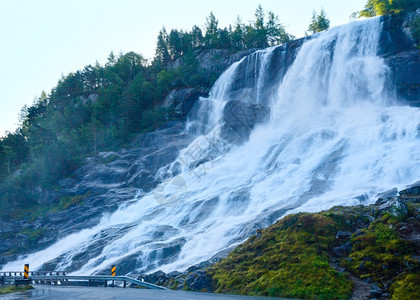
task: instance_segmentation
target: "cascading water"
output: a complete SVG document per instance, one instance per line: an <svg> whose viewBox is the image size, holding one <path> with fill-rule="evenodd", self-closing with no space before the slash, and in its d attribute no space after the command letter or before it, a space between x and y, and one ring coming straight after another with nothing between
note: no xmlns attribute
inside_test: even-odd
<svg viewBox="0 0 420 300"><path fill-rule="evenodd" d="M379 17L334 28L304 41L292 64L288 50L280 47L257 52L232 65L217 81L208 99L201 99L190 119L186 129L195 132L206 131L180 152L178 159L158 172L164 182L147 195L140 195L130 203L124 204L113 214L104 216L97 226L66 237L48 248L28 256L32 268L39 268L48 261L57 260L57 269L69 269L81 274L95 273L123 260L132 264L131 270L148 272L157 269L165 271L182 270L232 248L260 228L267 226L286 214L298 211L318 211L336 205L351 205L374 202L376 193L395 187L400 188L420 178L420 109L411 107L392 105L392 95L385 89L387 68L382 60L376 56L381 25ZM233 145L222 138L223 127L227 121L224 115L227 102L238 101L269 107L270 114L266 121L256 126L245 143ZM23 265L23 259L5 265L3 269L15 269ZM84 255L93 249L100 249L94 256Z"/></svg>

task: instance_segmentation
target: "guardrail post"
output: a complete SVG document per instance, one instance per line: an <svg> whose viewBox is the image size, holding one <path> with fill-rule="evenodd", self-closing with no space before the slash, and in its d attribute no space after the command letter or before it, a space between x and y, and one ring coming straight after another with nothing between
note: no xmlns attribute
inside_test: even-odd
<svg viewBox="0 0 420 300"><path fill-rule="evenodd" d="M123 283L123 287L126 288L126 281L124 279Z"/></svg>
<svg viewBox="0 0 420 300"><path fill-rule="evenodd" d="M25 279L29 279L29 264L25 264L24 267L24 277Z"/></svg>

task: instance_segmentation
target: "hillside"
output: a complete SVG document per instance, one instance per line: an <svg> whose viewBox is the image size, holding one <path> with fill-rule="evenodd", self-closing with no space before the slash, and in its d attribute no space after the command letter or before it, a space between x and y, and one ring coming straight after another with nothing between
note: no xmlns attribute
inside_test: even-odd
<svg viewBox="0 0 420 300"><path fill-rule="evenodd" d="M420 10L397 11L393 5L386 11L394 14L356 21L332 28L313 29L315 34L294 40L271 12L267 24L262 7L257 8L254 22L221 29L212 13L208 16L205 34L196 25L190 32L162 29L158 38L155 59L149 62L133 52L110 57L104 66L97 64L63 77L50 94L43 93L32 106L23 108L20 128L0 139L0 268L17 269L28 260L34 270L61 270L82 274L104 274L115 264L119 274L134 276L142 273L148 281L176 289L319 299L345 299L353 295L402 299L416 295L419 278L418 212L420 168L420 54L419 50ZM380 14L376 1L370 1L362 14Z"/></svg>

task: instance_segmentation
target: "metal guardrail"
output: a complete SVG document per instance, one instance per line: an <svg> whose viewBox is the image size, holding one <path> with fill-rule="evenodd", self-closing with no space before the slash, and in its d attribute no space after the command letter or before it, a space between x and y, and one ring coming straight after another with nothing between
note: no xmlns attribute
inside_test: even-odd
<svg viewBox="0 0 420 300"><path fill-rule="evenodd" d="M113 284L116 281L122 282L125 288L127 283L140 286L145 288L166 290L167 288L126 276L118 276L96 275L86 276L66 275L66 271L33 271L29 273L29 278L27 281L37 284L47 284L76 285L81 282L85 283L89 286L95 284L102 283L107 287L110 280ZM7 283L20 284L25 280L24 273L22 272L15 272L0 272L0 281Z"/></svg>

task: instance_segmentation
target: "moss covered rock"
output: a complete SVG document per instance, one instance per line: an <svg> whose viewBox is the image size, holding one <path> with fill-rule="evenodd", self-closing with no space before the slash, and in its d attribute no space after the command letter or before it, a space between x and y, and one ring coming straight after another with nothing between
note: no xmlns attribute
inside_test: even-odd
<svg viewBox="0 0 420 300"><path fill-rule="evenodd" d="M263 230L230 253L227 258L223 260L208 270L213 277L214 284L217 292L225 292L242 294L276 296L318 299L345 299L350 297L353 285L352 281L330 266L328 250L336 243L335 235L342 226L332 218L322 214L315 214L301 213L288 216L269 228Z"/></svg>
<svg viewBox="0 0 420 300"><path fill-rule="evenodd" d="M216 292L312 299L349 299L352 294L354 276L370 284L377 294L394 299L416 299L420 294L418 289L420 276L419 218L417 201L403 193L397 200L406 208L403 214L396 214L393 203L351 207L337 207L318 213L301 213L288 216L266 229L260 231L230 253L227 257L211 267L206 271L212 278L213 285Z"/></svg>

